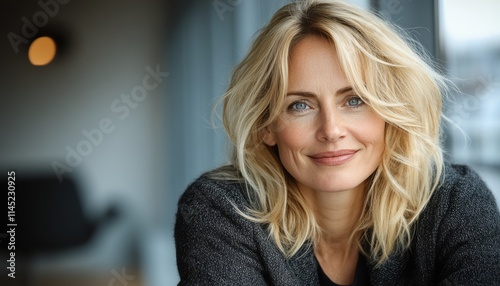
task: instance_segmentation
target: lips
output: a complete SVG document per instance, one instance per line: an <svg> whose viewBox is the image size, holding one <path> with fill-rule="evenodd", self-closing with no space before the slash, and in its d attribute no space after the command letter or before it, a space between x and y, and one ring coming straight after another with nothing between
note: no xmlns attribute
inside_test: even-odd
<svg viewBox="0 0 500 286"><path fill-rule="evenodd" d="M354 149L343 149L341 150L333 151L317 153L309 156L314 162L321 165L330 166L336 166L344 164L350 161L358 151Z"/></svg>

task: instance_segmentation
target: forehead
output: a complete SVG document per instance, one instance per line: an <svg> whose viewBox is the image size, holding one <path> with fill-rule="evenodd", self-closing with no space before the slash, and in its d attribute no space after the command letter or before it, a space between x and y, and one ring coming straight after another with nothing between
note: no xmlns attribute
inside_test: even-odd
<svg viewBox="0 0 500 286"><path fill-rule="evenodd" d="M311 35L300 40L291 50L288 66L288 90L295 89L308 89L308 91L316 92L324 88L332 89L333 88L338 89L347 86L347 81L338 59L335 47L331 42L319 36Z"/></svg>

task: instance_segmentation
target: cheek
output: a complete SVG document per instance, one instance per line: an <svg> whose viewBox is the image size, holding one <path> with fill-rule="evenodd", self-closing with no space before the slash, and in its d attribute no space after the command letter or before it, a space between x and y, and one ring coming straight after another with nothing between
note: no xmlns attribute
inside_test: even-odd
<svg viewBox="0 0 500 286"><path fill-rule="evenodd" d="M311 131L312 127L308 125L308 122L304 120L279 120L275 126L275 136L278 148L281 152L292 151L300 149L306 145Z"/></svg>
<svg viewBox="0 0 500 286"><path fill-rule="evenodd" d="M277 133L277 142L278 150L279 148L281 154L288 151L292 151L300 148L301 145L303 145L300 134L301 133L296 130L285 129Z"/></svg>
<svg viewBox="0 0 500 286"><path fill-rule="evenodd" d="M362 134L364 134L365 141L369 144L373 145L376 152L382 153L384 148L385 140L384 141L385 133L385 121L378 117L376 117L369 121L364 126Z"/></svg>
<svg viewBox="0 0 500 286"><path fill-rule="evenodd" d="M293 128L285 128L280 131L276 133L276 138L278 154L281 163L286 170L295 177L301 163L301 152L306 146L311 145L304 138L303 134L301 133L301 129L296 126Z"/></svg>
<svg viewBox="0 0 500 286"><path fill-rule="evenodd" d="M350 130L357 140L365 145L371 145L378 148L384 146L385 128L386 123L382 118L374 113L368 113L361 116L351 121Z"/></svg>

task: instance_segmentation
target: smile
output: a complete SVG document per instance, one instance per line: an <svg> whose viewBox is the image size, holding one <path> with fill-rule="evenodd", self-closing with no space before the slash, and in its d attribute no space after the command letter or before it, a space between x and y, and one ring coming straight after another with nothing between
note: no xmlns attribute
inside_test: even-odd
<svg viewBox="0 0 500 286"><path fill-rule="evenodd" d="M344 150L340 150L331 152L323 152L319 153L309 156L316 164L327 166L336 166L344 164L350 161L354 156L357 152L359 150L346 149L342 149Z"/></svg>

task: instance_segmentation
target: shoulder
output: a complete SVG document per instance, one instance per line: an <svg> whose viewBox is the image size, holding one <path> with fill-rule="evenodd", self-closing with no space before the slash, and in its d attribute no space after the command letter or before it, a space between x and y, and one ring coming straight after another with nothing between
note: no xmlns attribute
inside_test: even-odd
<svg viewBox="0 0 500 286"><path fill-rule="evenodd" d="M451 185L457 188L475 189L485 187L484 183L476 172L468 166L464 165L454 164L445 164L443 177L442 180L443 184L442 187L446 188Z"/></svg>
<svg viewBox="0 0 500 286"><path fill-rule="evenodd" d="M226 180L214 175L213 171L202 175L190 184L179 200L175 225L175 235L179 245L191 245L195 241L202 244L212 241L217 244L226 239L233 241L237 240L245 244L252 239L248 236L241 236L245 233L247 234L255 232L255 224L248 220L241 214L246 214L249 204L242 184L234 180Z"/></svg>
<svg viewBox="0 0 500 286"><path fill-rule="evenodd" d="M223 202L231 202L237 205L242 205L248 202L244 189L244 183L235 179L225 178L218 174L219 169L216 169L209 172L205 173L191 183L182 195L179 201L179 204L191 204L198 201L209 202L219 204Z"/></svg>
<svg viewBox="0 0 500 286"><path fill-rule="evenodd" d="M246 285L264 285L263 267L260 263L259 243L265 242L263 239L259 240L258 225L245 218L241 213L246 212L248 204L244 185L234 180L227 180L222 177L211 172L203 175L190 184L179 200L174 229L174 236L176 247L177 264L181 281L180 285L235 285L240 282Z"/></svg>
<svg viewBox="0 0 500 286"><path fill-rule="evenodd" d="M477 173L468 166L452 164L445 165L440 185L435 191L422 214L422 219L433 221L439 225L441 220L446 218L448 223L453 220L459 223L467 222L473 223L483 219L498 224L498 207L494 196L491 191Z"/></svg>
<svg viewBox="0 0 500 286"><path fill-rule="evenodd" d="M443 209L453 207L468 208L463 211L476 209L470 207L475 205L480 208L486 210L490 210L496 213L498 209L495 199L491 191L477 173L469 167L464 165L446 164L444 170L440 186L431 199L430 204Z"/></svg>
<svg viewBox="0 0 500 286"><path fill-rule="evenodd" d="M448 281L453 285L496 285L500 280L500 273L498 269L498 262L500 258L500 213L493 194L475 171L466 166L447 164L445 168L440 186L434 193L425 209L419 218L413 244L412 259L423 271L416 276L428 277L435 281Z"/></svg>
<svg viewBox="0 0 500 286"><path fill-rule="evenodd" d="M192 182L181 196L178 203L178 211L177 216L181 215L188 222L192 219L207 219L211 217L213 219L224 218L243 222L243 216L237 211L245 211L250 204L245 189L244 183L233 179L226 179L222 176L218 175L220 168L204 174Z"/></svg>

